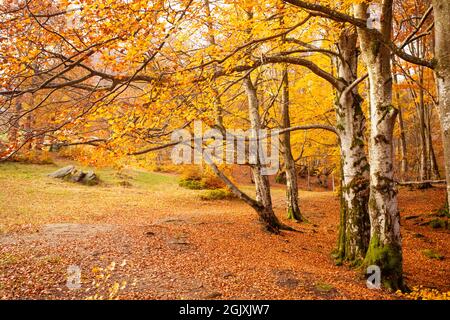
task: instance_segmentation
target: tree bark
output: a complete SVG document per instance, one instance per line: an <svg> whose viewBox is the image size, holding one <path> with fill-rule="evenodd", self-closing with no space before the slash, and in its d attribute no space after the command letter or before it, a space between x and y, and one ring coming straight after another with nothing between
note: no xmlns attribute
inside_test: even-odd
<svg viewBox="0 0 450 320"><path fill-rule="evenodd" d="M390 51L370 33L363 29L358 28L359 39L363 58L368 70L370 87L369 95L370 101L371 128L369 145L370 163L370 186L369 213L371 225L371 237L368 250L364 262L365 266L375 265L381 268L383 285L387 288L395 290L404 288L402 262L402 247L400 231L400 218L397 200L397 192L393 178L393 131L397 114L397 110L392 106L392 90L391 57ZM385 41L390 41L392 25L392 0L386 0L382 1L381 32ZM354 4L356 17L367 20L367 4Z"/></svg>
<svg viewBox="0 0 450 320"><path fill-rule="evenodd" d="M290 138L291 138L290 132L287 132L281 135L282 152L284 160L284 168L286 176L286 191L287 213L287 218L293 220L300 221L304 220L301 214L298 202L298 187L297 174L295 166L295 162L292 154ZM287 65L283 65L283 70L281 108L282 124L282 128L289 128L290 126L289 106L290 102L289 97L289 84L288 69Z"/></svg>
<svg viewBox="0 0 450 320"><path fill-rule="evenodd" d="M406 136L404 126L402 109L400 103L400 96L398 91L397 90L395 94L396 98L396 101L398 113L398 118L400 133L400 156L401 160L400 165L400 171L403 178L407 174L408 170L407 155L407 151ZM395 74L393 78L394 79L394 83L397 84L397 75Z"/></svg>
<svg viewBox="0 0 450 320"><path fill-rule="evenodd" d="M424 102L423 77L423 68L419 67L419 102L417 106L418 107L419 123L419 132L421 148L420 155L420 164L419 177L421 181L429 180L430 176L430 164L429 160L428 143L426 133L427 127L425 118L426 106ZM422 188L427 188L431 186L423 183Z"/></svg>
<svg viewBox="0 0 450 320"><path fill-rule="evenodd" d="M255 182L256 196L256 202L260 205L256 209L257 212L266 229L270 232L278 233L282 226L278 219L274 213L272 206L270 187L269 181L267 176L261 174L261 166L259 156L259 148L258 146L255 157L256 163L252 165L252 174ZM258 132L261 128L261 122L259 112L259 102L257 96L257 91L251 79L250 74L247 74L243 80L244 88L248 98L249 117L252 131L256 135L251 138L257 139Z"/></svg>
<svg viewBox="0 0 450 320"><path fill-rule="evenodd" d="M442 134L446 173L447 187L447 202L450 203L450 124L450 40L450 4L448 0L433 0L434 21L435 25L435 61L436 63L435 68L437 83L437 89L439 104L439 111Z"/></svg>
<svg viewBox="0 0 450 320"><path fill-rule="evenodd" d="M361 108L362 100L356 88L350 90L346 89L338 91L335 105L337 121L337 130L340 142L342 175L341 188L341 214L336 261L339 264L345 261L349 262L353 265L358 265L364 259L370 239L370 225L367 205L369 194L369 167L365 151L364 135L366 119ZM339 39L338 48L342 58L337 60L337 70L338 78L342 79L348 86L356 80L357 74L358 54L356 45L357 41L357 35L354 27L343 30Z"/></svg>

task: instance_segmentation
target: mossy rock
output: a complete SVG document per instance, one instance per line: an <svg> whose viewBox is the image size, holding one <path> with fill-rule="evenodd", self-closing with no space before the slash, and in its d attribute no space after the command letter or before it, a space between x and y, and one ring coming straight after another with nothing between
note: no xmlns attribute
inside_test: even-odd
<svg viewBox="0 0 450 320"><path fill-rule="evenodd" d="M56 171L48 175L49 177L61 179L65 181L73 182L91 186L99 184L100 180L96 174L92 171L84 172L78 169L73 166L67 166Z"/></svg>

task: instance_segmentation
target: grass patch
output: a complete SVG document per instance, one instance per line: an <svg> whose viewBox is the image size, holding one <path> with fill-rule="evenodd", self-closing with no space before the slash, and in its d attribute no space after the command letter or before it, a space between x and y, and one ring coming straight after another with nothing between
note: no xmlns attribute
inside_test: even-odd
<svg viewBox="0 0 450 320"><path fill-rule="evenodd" d="M175 176L164 174L151 172L139 171L135 171L135 176L134 174L133 181L139 186L148 188L152 188L157 187L163 185L173 185L175 186L177 181L177 177Z"/></svg>
<svg viewBox="0 0 450 320"><path fill-rule="evenodd" d="M53 164L40 165L34 164L25 164L14 162L5 162L0 164L0 179L35 179L40 177L45 176L57 169L57 166Z"/></svg>
<svg viewBox="0 0 450 320"><path fill-rule="evenodd" d="M427 250L423 250L423 254L427 257L431 259L439 260L443 260L444 258L445 257L441 254L431 249L425 249Z"/></svg>
<svg viewBox="0 0 450 320"><path fill-rule="evenodd" d="M175 199L187 200L193 197L192 193L178 188L177 184L178 180L177 176L134 169L124 169L119 172L112 168L97 168L93 170L101 179L102 183L94 188L80 184L66 182L59 179L54 179L46 176L59 168L72 164L84 171L92 170L73 162L61 161L57 165L39 165L14 162L0 163L0 184L3 188L0 192L0 233L7 233L19 230L25 225L32 229L43 224L56 222L73 223L101 222L109 218L115 219L119 216L126 213L135 214L160 209ZM125 188L118 185L122 181L132 182L132 186ZM148 200L152 198L159 198L163 203Z"/></svg>

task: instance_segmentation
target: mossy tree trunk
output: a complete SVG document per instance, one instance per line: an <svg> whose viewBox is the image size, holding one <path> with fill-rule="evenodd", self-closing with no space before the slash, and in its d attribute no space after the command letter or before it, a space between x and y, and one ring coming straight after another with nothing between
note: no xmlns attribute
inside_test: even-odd
<svg viewBox="0 0 450 320"><path fill-rule="evenodd" d="M371 238L364 262L364 266L375 265L381 268L382 283L385 287L395 290L404 287L402 265L402 248L400 230L400 218L397 201L397 192L393 178L393 130L397 115L397 111L392 104L392 89L391 56L389 49L383 45L370 33L362 29L358 29L359 40L363 58L368 70L370 88L369 92L370 102L371 129L369 146L370 160L370 187L369 212L371 227ZM392 25L392 0L384 0L382 6L381 27L380 31L386 41L390 41ZM367 4L363 3L354 5L356 17L363 19L367 18Z"/></svg>
<svg viewBox="0 0 450 320"><path fill-rule="evenodd" d="M357 60L358 54L356 45L357 37L355 28L347 28L342 31L338 44L338 50L341 55L336 64L338 77L348 85L342 90L338 90L335 106L337 121L337 130L340 142L341 158L341 214L337 253L336 258L338 263L345 261L357 266L363 260L368 246L370 235L370 224L367 205L369 194L369 167L366 156L364 138L366 120L361 108L362 100L356 88L348 88L357 78Z"/></svg>

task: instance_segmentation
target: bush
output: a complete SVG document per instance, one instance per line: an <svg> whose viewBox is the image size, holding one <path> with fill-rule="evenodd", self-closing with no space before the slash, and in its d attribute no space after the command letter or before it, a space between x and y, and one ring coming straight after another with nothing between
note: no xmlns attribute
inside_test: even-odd
<svg viewBox="0 0 450 320"><path fill-rule="evenodd" d="M209 171L206 171L203 176L202 179L202 181L208 189L220 189L225 187L225 183L218 177L213 173Z"/></svg>
<svg viewBox="0 0 450 320"><path fill-rule="evenodd" d="M200 181L202 178L202 174L199 167L195 166L190 166L183 168L183 170L181 176L183 180L187 180Z"/></svg>
<svg viewBox="0 0 450 320"><path fill-rule="evenodd" d="M193 190L198 190L207 189L207 188L203 181L194 180L182 179L179 182L179 186L185 188Z"/></svg>
<svg viewBox="0 0 450 320"><path fill-rule="evenodd" d="M218 177L210 170L206 169L202 171L200 169L198 166L190 166L184 168L180 179L179 186L189 189L197 190L206 189L220 189L226 187L222 180Z"/></svg>
<svg viewBox="0 0 450 320"><path fill-rule="evenodd" d="M216 189L214 190L210 190L201 195L200 198L207 201L212 200L224 200L235 199L236 197L232 192L226 189Z"/></svg>

